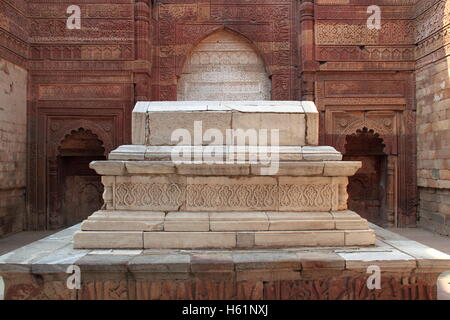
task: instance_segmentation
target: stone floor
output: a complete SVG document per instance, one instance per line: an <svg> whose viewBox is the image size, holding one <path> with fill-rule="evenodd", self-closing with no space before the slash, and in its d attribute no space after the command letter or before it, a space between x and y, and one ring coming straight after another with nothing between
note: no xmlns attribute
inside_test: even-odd
<svg viewBox="0 0 450 320"><path fill-rule="evenodd" d="M51 231L29 231L17 233L13 235L2 238L0 238L0 256L6 253L14 250L36 241L46 237L61 230L53 230Z"/></svg>
<svg viewBox="0 0 450 320"><path fill-rule="evenodd" d="M390 228L389 231L396 233L408 239L413 240L445 253L450 254L450 237L442 236L421 228ZM58 232L58 229L53 231L31 231L23 232L4 238L0 238L0 256L26 245L46 237L54 233Z"/></svg>
<svg viewBox="0 0 450 320"><path fill-rule="evenodd" d="M0 296L5 291L4 299L68 299L72 300L125 299L171 300L176 299L237 299L242 300L265 299L273 300L306 299L320 300L353 299L358 300L375 299L426 300L439 298L443 293L450 299L450 288L436 291L436 281L443 272L450 272L450 256L372 224L377 236L377 244L372 247L335 247L244 250L73 250L73 235L81 227L77 225L0 256L0 276L6 285L0 283ZM68 266L78 266L83 275L81 289L69 290L66 286L68 276L66 272ZM366 285L368 270L375 266L382 271L381 287L378 291L370 289ZM448 249L449 239L444 237L438 241L432 236L426 236L422 231L421 236L422 241L432 241L441 248ZM7 239L3 239L0 246L6 249ZM14 248L13 244L9 243L7 248ZM448 283L447 278L438 283ZM13 238L17 246L17 235Z"/></svg>
<svg viewBox="0 0 450 320"><path fill-rule="evenodd" d="M390 228L389 231L396 233L406 238L419 242L428 246L435 249L445 253L450 254L450 237L443 236L421 228Z"/></svg>

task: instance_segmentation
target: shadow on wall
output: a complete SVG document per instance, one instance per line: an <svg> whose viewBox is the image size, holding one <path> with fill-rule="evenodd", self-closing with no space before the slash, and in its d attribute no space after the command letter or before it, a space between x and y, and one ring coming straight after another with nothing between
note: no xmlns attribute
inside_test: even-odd
<svg viewBox="0 0 450 320"><path fill-rule="evenodd" d="M23 221L26 209L25 200L26 176L26 131L27 85L27 71L24 69L8 61L0 58L0 237L19 232L23 230Z"/></svg>
<svg viewBox="0 0 450 320"><path fill-rule="evenodd" d="M448 37L446 37L450 23L450 0L442 0L434 4L422 1L418 3L418 16L416 20L416 40L417 46L416 55L417 59L416 76L417 124L417 141L419 204L419 225L424 228L445 235L450 236L450 94L450 57L445 48L448 44Z"/></svg>

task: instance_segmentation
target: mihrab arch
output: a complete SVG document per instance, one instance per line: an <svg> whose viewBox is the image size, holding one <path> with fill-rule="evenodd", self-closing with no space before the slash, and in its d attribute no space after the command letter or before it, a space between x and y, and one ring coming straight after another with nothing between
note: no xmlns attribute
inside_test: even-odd
<svg viewBox="0 0 450 320"><path fill-rule="evenodd" d="M94 210L98 210L102 204L102 198L103 188L100 177L97 176L94 171L89 168L89 163L96 160L102 160L106 158L106 151L110 146L105 146L103 140L92 130L79 127L80 128L68 131L55 150L56 154L48 160L49 179L48 180L49 195L48 208L49 212L48 217L48 227L52 229L58 228L67 225L73 225L83 220Z"/></svg>
<svg viewBox="0 0 450 320"><path fill-rule="evenodd" d="M249 41L242 36L226 29L222 29L208 36L195 47L186 61L181 75L178 82L177 97L178 101L189 101L228 100L232 101L245 100L271 100L271 81L266 71L264 61Z"/></svg>
<svg viewBox="0 0 450 320"><path fill-rule="evenodd" d="M391 226L396 225L397 215L397 207L395 199L397 192L396 175L397 157L388 153L386 146L390 143L385 141L381 135L374 130L366 127L363 127L350 134L345 135L344 159L348 161L361 161L363 165L354 176L349 177L349 183L348 187L349 197L349 208L357 212L363 217L376 224L384 226Z"/></svg>

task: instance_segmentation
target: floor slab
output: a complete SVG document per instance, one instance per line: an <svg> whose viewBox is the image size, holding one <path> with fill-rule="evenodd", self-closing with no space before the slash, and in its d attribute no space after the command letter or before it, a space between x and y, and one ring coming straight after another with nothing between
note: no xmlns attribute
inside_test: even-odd
<svg viewBox="0 0 450 320"><path fill-rule="evenodd" d="M72 236L81 227L77 225L0 256L0 276L5 283L4 298L10 299L249 299L436 299L441 289L437 285L439 275L450 270L450 255L443 253L371 224L377 235L377 245L370 247L304 247L284 249L237 250L165 250L159 249L137 250L74 250ZM78 266L81 272L81 286L79 290L68 290L66 283L69 276L66 271L69 266ZM366 285L369 267L380 268L380 290L372 290Z"/></svg>

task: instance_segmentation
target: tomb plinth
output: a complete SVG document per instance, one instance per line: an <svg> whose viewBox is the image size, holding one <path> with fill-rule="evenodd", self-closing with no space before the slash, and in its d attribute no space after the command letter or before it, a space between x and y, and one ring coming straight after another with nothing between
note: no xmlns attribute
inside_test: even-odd
<svg viewBox="0 0 450 320"><path fill-rule="evenodd" d="M347 208L347 191L348 177L354 175L361 166L360 162L342 161L342 155L332 147L318 146L319 115L313 102L285 102L272 101L250 102L204 102L139 102L133 112L133 124L132 145L122 146L112 152L107 161L93 162L90 167L102 176L104 206L81 224L81 231L74 235L74 248L86 249L221 249L282 248L312 246L370 246L375 244L375 233L369 227L367 221Z"/></svg>

